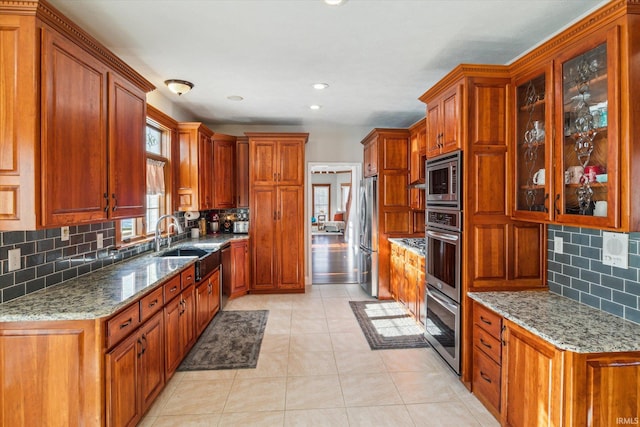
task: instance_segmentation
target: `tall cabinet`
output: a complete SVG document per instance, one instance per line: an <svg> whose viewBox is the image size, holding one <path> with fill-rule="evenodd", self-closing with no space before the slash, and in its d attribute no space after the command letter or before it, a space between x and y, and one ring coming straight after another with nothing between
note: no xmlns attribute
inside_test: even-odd
<svg viewBox="0 0 640 427"><path fill-rule="evenodd" d="M463 161L462 204L462 243L461 268L462 296L471 291L544 287L545 266L544 261L546 239L544 225L516 221L511 218L508 191L510 187L508 106L511 80L508 67L462 64L455 68L437 84L426 92L420 99L427 104L427 159L430 155L430 146L440 145L440 153L453 148L461 148ZM472 312L470 303L464 296L461 304L462 320L461 369L462 381L471 383L472 354ZM442 105L455 94L455 107L445 107L440 111L450 111L448 125L440 125L440 131L433 131L430 126L440 121L429 117L432 112L432 104Z"/></svg>
<svg viewBox="0 0 640 427"><path fill-rule="evenodd" d="M304 192L304 147L308 138L307 133L245 133L249 139L249 160L251 167L249 183L250 193L250 236L252 251L251 260L252 266L250 290L254 293L293 292L304 292Z"/></svg>

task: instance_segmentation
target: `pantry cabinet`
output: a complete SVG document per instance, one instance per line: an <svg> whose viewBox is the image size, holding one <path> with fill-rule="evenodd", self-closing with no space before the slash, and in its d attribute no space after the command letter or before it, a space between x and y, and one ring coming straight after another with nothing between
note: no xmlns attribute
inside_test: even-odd
<svg viewBox="0 0 640 427"><path fill-rule="evenodd" d="M23 8L32 13L18 13L10 4L0 5L0 46L3 53L0 69L3 91L0 108L4 113L0 119L0 150L3 154L0 166L0 230L27 230L64 225L95 222L142 215L145 195L144 131L146 120L146 93L154 87L90 36L45 2L33 2Z"/></svg>
<svg viewBox="0 0 640 427"><path fill-rule="evenodd" d="M249 138L251 172L250 173L250 195L251 201L249 237L252 243L251 262L251 280L250 291L255 293L286 292L304 292L304 245L303 241L305 225L304 216L304 146L308 138L308 134L291 133L245 133Z"/></svg>

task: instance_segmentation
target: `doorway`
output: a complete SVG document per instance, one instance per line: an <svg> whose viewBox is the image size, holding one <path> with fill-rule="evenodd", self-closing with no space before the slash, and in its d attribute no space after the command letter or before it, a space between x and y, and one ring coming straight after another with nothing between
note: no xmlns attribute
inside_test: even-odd
<svg viewBox="0 0 640 427"><path fill-rule="evenodd" d="M357 190L359 183L360 164L344 163L309 163L308 195L309 211L311 217L309 241L310 284L339 284L358 283L358 239Z"/></svg>

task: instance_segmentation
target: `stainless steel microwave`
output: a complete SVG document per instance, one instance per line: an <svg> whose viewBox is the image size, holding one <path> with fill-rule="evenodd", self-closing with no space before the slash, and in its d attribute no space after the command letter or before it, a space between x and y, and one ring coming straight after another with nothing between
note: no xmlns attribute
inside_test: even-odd
<svg viewBox="0 0 640 427"><path fill-rule="evenodd" d="M426 205L434 207L445 207L458 210L462 209L462 196L461 192L462 176L462 152L458 150L454 152L443 155L426 160L425 170L426 180L425 191Z"/></svg>

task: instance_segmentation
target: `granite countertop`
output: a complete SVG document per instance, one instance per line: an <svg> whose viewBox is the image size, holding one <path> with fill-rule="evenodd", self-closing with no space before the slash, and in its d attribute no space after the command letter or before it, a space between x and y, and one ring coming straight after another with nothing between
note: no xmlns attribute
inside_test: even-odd
<svg viewBox="0 0 640 427"><path fill-rule="evenodd" d="M425 240L423 236L422 238L388 238L389 242L396 244L402 247L415 253L420 256L425 257L424 246Z"/></svg>
<svg viewBox="0 0 640 427"><path fill-rule="evenodd" d="M188 266L195 263L197 257L159 257L156 253L147 252L140 255L93 272L32 293L0 305L0 322L68 320L87 320L110 316L120 309L151 291L158 285L179 273ZM247 239L247 235L222 234L198 239L188 239L177 242L172 248L196 245L201 247L220 248L232 240ZM162 251L169 249L164 247Z"/></svg>
<svg viewBox="0 0 640 427"><path fill-rule="evenodd" d="M547 291L528 291L508 292L474 292L466 294L472 299L480 303L518 325L549 342L560 349L580 353L640 351L640 325Z"/></svg>

